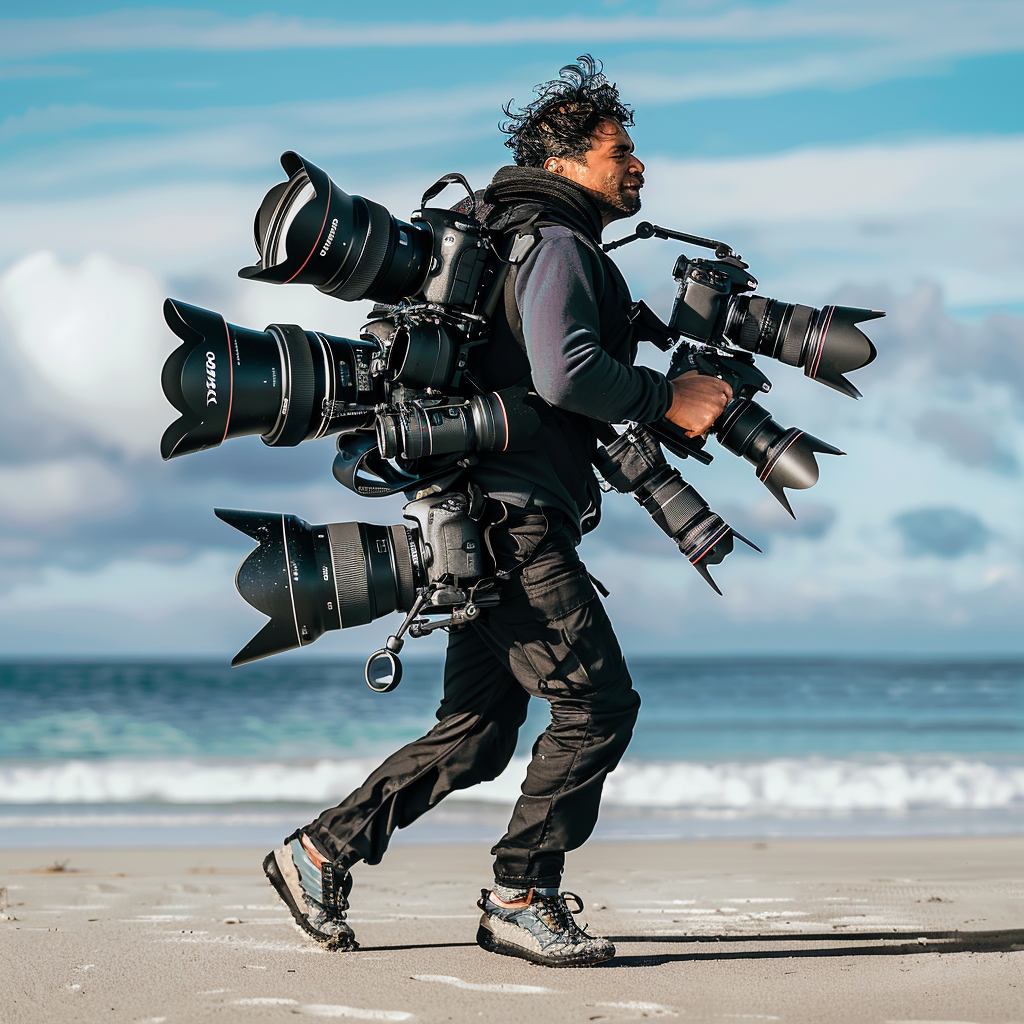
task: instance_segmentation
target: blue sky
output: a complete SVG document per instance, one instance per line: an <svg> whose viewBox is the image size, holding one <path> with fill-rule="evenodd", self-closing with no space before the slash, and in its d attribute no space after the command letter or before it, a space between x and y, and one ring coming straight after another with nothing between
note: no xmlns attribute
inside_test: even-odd
<svg viewBox="0 0 1024 1024"><path fill-rule="evenodd" d="M1024 6L1013 2L534 2L500 19L478 4L188 4L113 8L96 2L5 4L0 31L0 369L9 391L0 413L0 651L13 654L233 654L261 621L233 590L232 575L247 543L212 516L213 505L291 511L309 520L397 521L398 502L357 501L332 482L330 441L274 451L249 438L165 465L155 448L173 414L158 391L158 368L174 344L158 313L166 294L212 307L247 327L282 321L353 335L367 309L306 291L238 281L237 268L253 261L250 221L264 190L279 179L279 152L293 147L325 167L346 190L371 196L404 217L437 174L460 168L479 186L509 157L496 126L505 99L529 100L531 88L584 50L597 54L638 114L633 138L648 167L645 217L730 241L749 261L765 295L816 304L837 300L889 310L871 329L881 355L855 379L866 397L857 404L764 360L776 387L766 403L785 425L799 425L850 453L824 462L818 487L794 496L795 524L777 510L746 464L719 449L712 467L681 466L713 506L766 549L765 556L735 555L716 571L726 597L717 599L629 498L609 497L604 527L583 545L588 566L613 590L609 604L627 650L742 652L767 650L1020 652L1024 589L1024 503L1020 475L1024 371ZM620 262L636 294L667 313L677 246L651 241L623 249ZM323 638L309 653L326 656L367 651L388 631L385 622Z"/></svg>

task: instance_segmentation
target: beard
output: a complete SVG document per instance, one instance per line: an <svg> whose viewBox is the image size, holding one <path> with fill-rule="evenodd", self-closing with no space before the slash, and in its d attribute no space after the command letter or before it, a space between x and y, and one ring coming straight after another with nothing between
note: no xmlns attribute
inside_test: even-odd
<svg viewBox="0 0 1024 1024"><path fill-rule="evenodd" d="M625 190L615 181L607 180L601 190L587 189L593 198L609 221L621 219L634 215L640 210L642 203L639 190Z"/></svg>

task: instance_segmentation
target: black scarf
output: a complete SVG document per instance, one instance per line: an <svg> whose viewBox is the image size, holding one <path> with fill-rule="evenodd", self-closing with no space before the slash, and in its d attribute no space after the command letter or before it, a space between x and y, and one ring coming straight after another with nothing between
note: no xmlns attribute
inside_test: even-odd
<svg viewBox="0 0 1024 1024"><path fill-rule="evenodd" d="M583 234L599 245L603 226L600 199L597 194L562 176L539 168L506 166L499 169L482 197L484 207L478 213L493 230L505 230L521 223L539 213L549 214L569 228Z"/></svg>

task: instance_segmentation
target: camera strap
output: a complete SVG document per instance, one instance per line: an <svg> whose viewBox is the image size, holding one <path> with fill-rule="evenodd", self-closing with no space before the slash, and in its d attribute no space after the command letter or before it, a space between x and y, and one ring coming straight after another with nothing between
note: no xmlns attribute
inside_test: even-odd
<svg viewBox="0 0 1024 1024"><path fill-rule="evenodd" d="M338 438L338 453L331 468L335 479L346 488L363 497L383 497L421 488L426 484L437 483L447 477L443 490L452 485L465 471L465 466L447 466L430 473L419 475L404 472L381 457L375 434L355 433Z"/></svg>
<svg viewBox="0 0 1024 1024"><path fill-rule="evenodd" d="M471 213L474 219L478 219L479 201L464 175L458 172L449 172L438 179L425 191L421 199L421 209L425 207L427 203L438 195L450 184L458 184L465 188L472 204Z"/></svg>

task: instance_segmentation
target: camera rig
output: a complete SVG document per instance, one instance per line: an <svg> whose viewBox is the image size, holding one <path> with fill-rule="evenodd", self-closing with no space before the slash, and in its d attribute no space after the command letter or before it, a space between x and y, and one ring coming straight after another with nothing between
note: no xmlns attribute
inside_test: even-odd
<svg viewBox="0 0 1024 1024"><path fill-rule="evenodd" d="M481 494L464 480L485 453L529 448L547 410L528 378L496 392L479 387L473 375L474 354L490 339L490 323L511 266L527 255L526 235L491 230L480 217L477 198L462 174L447 174L430 187L408 222L397 220L380 204L344 192L317 166L290 151L280 160L289 178L268 191L254 221L258 263L239 272L244 279L312 285L332 297L377 303L358 339L340 338L281 323L257 331L229 324L217 313L168 298L164 319L181 341L162 369L162 390L181 416L165 430L160 449L165 459L216 446L231 437L257 433L268 446L294 446L307 439L338 435L333 474L340 484L365 497L405 493L407 526L352 523L310 525L291 515L217 509L218 516L258 542L235 576L240 594L270 619L233 660L234 665L311 643L328 630L364 624L393 611L406 613L401 626L367 662L366 681L382 693L399 684L403 638L463 626L500 600L501 574L489 567L481 541ZM783 428L754 398L772 387L753 356L768 355L853 398L860 395L843 374L870 363L876 349L856 325L884 313L834 305L818 309L759 296L746 264L726 243L641 222L631 235L604 245L605 252L641 238L671 239L714 250L715 259L679 257L672 272L679 285L669 321L664 323L641 301L632 307L634 337L672 352L669 378L693 370L729 382L734 395L710 431L724 448L754 464L758 477L792 515L786 490L811 487L819 478L815 453L843 453L798 428ZM709 584L719 590L707 569L730 554L736 534L666 460L664 450L709 464L705 438L690 438L668 421L604 429L594 464L609 489L632 494ZM426 205L451 183L464 187L470 199L451 210Z"/></svg>

